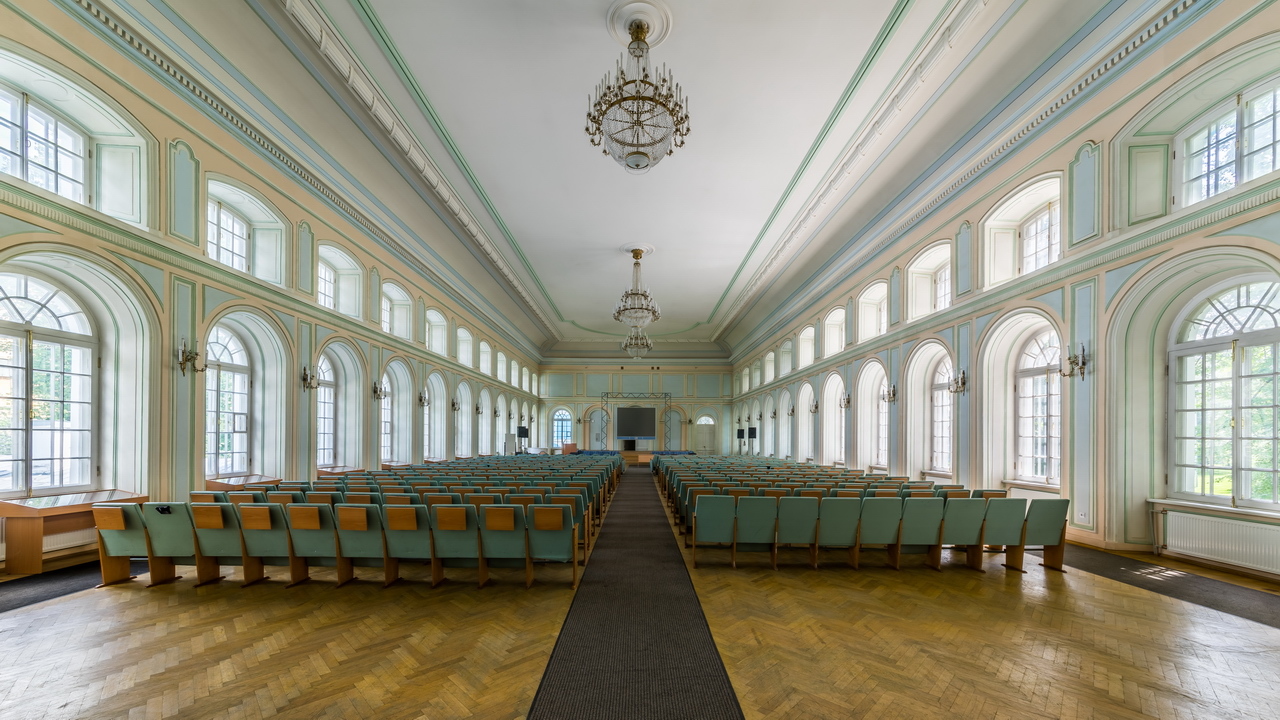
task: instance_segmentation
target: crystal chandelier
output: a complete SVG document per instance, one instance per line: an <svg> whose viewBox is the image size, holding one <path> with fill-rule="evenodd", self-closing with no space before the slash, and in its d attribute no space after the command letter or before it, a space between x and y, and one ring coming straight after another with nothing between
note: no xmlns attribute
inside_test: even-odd
<svg viewBox="0 0 1280 720"><path fill-rule="evenodd" d="M626 52L618 63L613 78L608 73L595 90L587 116L586 132L593 146L604 146L603 152L634 174L644 173L677 147L683 147L689 129L688 100L665 65L656 73L650 68L648 36L650 25L642 19L632 19L628 26L631 39Z"/></svg>
<svg viewBox="0 0 1280 720"><path fill-rule="evenodd" d="M642 329L661 318L660 311L648 288L641 289L641 275L640 260L645 250L637 248L631 250L634 261L632 287L625 291L615 308L614 319L636 329Z"/></svg>
<svg viewBox="0 0 1280 720"><path fill-rule="evenodd" d="M630 335L621 343L621 347L632 359L642 359L653 347L653 341L645 335L642 328L632 328Z"/></svg>

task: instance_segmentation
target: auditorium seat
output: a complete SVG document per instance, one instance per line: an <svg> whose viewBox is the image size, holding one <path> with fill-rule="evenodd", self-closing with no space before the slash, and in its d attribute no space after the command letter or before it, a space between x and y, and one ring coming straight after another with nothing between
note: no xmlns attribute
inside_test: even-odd
<svg viewBox="0 0 1280 720"><path fill-rule="evenodd" d="M523 564L525 571L525 587L530 587L533 581L533 570L529 552L524 506L507 504L490 504L479 507L478 521L480 530L480 541L481 553L479 567L479 586L483 587L487 583L489 567L511 567Z"/></svg>
<svg viewBox="0 0 1280 720"><path fill-rule="evenodd" d="M354 578L354 566L384 567L384 586L389 585L396 577L388 569L382 519L378 504L343 503L333 507L335 519L338 548L338 572L339 584Z"/></svg>
<svg viewBox="0 0 1280 720"><path fill-rule="evenodd" d="M143 515L148 541L149 587L172 582L181 578L176 573L175 565L196 566L196 550L194 538L194 527L189 506L185 503L147 502L142 505Z"/></svg>
<svg viewBox="0 0 1280 720"><path fill-rule="evenodd" d="M445 579L444 571L446 567L480 567L480 552L477 507L471 503L448 505L435 504L429 507L434 543L432 565L432 581L433 587ZM478 584L482 586L485 578L481 577Z"/></svg>
<svg viewBox="0 0 1280 720"><path fill-rule="evenodd" d="M433 558L433 544L429 509L428 505L388 506L378 506L384 533L387 562L384 575L386 585L390 585L399 579L399 563L403 560L421 562L431 562ZM433 567L433 586L438 582L434 577Z"/></svg>
<svg viewBox="0 0 1280 720"><path fill-rule="evenodd" d="M858 543L853 555L854 568L858 569L862 550L866 545L885 545L888 550L888 563L890 567L898 568L897 546L902 515L903 499L896 496L896 491L894 496L879 496L864 498L859 524Z"/></svg>
<svg viewBox="0 0 1280 720"><path fill-rule="evenodd" d="M130 557L147 556L149 551L144 518L141 508L135 503L99 503L91 506L99 542L99 556L102 580L100 587L125 582L132 581Z"/></svg>
<svg viewBox="0 0 1280 720"><path fill-rule="evenodd" d="M764 496L748 496L737 498L734 535L731 550L731 566L736 568L737 552L769 552L771 568L777 570L777 550L776 546L778 510L778 499Z"/></svg>
<svg viewBox="0 0 1280 720"><path fill-rule="evenodd" d="M231 503L191 503L190 508L193 522L197 556L197 587L221 581L224 577L221 573L221 566L242 566L244 570L244 586L263 579L261 564L253 560L246 561L238 513Z"/></svg>
<svg viewBox="0 0 1280 720"><path fill-rule="evenodd" d="M983 572L982 531L988 502L979 498L958 497L944 499L945 505L941 538L941 545L957 548L965 548L967 555L966 562L970 568Z"/></svg>
<svg viewBox="0 0 1280 720"><path fill-rule="evenodd" d="M1017 546L1007 547L1005 567L1022 572L1024 551L1028 546L1044 548L1042 566L1062 572L1065 552L1065 533L1070 503L1070 499L1035 499L1030 501L1024 521L1023 537Z"/></svg>
<svg viewBox="0 0 1280 720"><path fill-rule="evenodd" d="M811 566L817 568L817 528L821 499L812 497L782 497L777 499L777 533L776 542L778 546L804 545L809 549ZM776 570L776 553L774 566Z"/></svg>
<svg viewBox="0 0 1280 720"><path fill-rule="evenodd" d="M567 506L536 505L526 509L529 550L530 557L533 563L557 562L570 564L572 569L572 587L576 589L578 581L577 544L577 529L573 521L571 509Z"/></svg>
<svg viewBox="0 0 1280 720"><path fill-rule="evenodd" d="M706 544L732 545L734 541L734 533L736 510L736 499L731 496L704 493L694 497L690 536L692 551L692 566L697 568L697 549L699 542Z"/></svg>
<svg viewBox="0 0 1280 720"><path fill-rule="evenodd" d="M945 499L930 497L911 497L903 500L901 525L897 549L892 555L896 570L900 562L902 553L928 553L927 564L937 570L941 571L941 547L940 534L946 503Z"/></svg>
<svg viewBox="0 0 1280 720"><path fill-rule="evenodd" d="M253 566L290 566L292 578L294 568L288 528L285 518L283 505L271 503L242 503L236 506L243 538L244 556L253 562ZM250 573L250 562L246 561L246 587L265 578L260 569L253 577Z"/></svg>

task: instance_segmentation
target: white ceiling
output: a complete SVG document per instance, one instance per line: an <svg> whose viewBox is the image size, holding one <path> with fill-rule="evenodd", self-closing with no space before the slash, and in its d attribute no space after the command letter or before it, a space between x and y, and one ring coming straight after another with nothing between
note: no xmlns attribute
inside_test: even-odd
<svg viewBox="0 0 1280 720"><path fill-rule="evenodd" d="M590 145L583 132L589 93L623 50L605 26L611 0L316 0L418 136L435 135L433 156L490 236L561 339L544 347L547 354L581 354L586 342L618 340L623 328L611 318L612 307L629 278L629 259L620 248L639 243L657 248L644 262L645 278L663 309L663 319L649 330L658 343L708 341L722 337L738 311L760 314L760 301L779 303L869 220L1104 5L1104 0L1049 3L1000 0L917 0L906 9L843 106L839 103L895 5L888 0L667 0L674 21L669 37L653 51L654 62L670 66L689 97L692 130L687 145L642 177L630 175ZM821 203L811 228L782 243L850 145L865 140L877 163L874 178L835 178L839 201ZM892 115L892 124L871 129L906 75L934 45L945 51L935 70L915 79L917 110ZM939 38L963 9L968 19L948 37ZM406 83L393 60L411 76Z"/></svg>

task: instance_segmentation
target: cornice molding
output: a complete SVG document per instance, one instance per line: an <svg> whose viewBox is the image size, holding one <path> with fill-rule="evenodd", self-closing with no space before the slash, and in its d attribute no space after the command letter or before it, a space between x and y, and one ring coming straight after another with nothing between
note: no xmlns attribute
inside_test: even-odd
<svg viewBox="0 0 1280 720"><path fill-rule="evenodd" d="M919 88L929 70L937 66L955 34L976 15L989 0L969 0L937 34L930 45L922 50L914 71L900 81L891 99L882 104L877 120L866 128L828 175L814 196L796 216L785 237L720 322L713 337L719 338L744 309L754 302L781 269L780 264L786 251L805 234L809 227L822 221L821 207L830 203L848 180L855 177L859 163L887 123L899 112L904 101ZM943 203L955 195L986 169L1019 147L1043 125L1068 108L1086 92L1169 26L1173 21L1204 0L1176 0L1165 7L1156 19L1134 34L1116 50L1081 76L1066 90L947 185L921 204L916 211L858 254L864 256L878 252L913 229ZM852 263L851 258L843 263L845 267Z"/></svg>
<svg viewBox="0 0 1280 720"><path fill-rule="evenodd" d="M224 120L303 183L310 187L377 240L398 253L401 260L440 287L452 287L452 283L417 258L415 251L386 231L378 223L344 199L342 195L320 179L230 108L211 91L195 80L172 60L139 36L124 23L92 0L69 0L111 36L142 57L144 61L179 85L215 114ZM528 307L535 313L549 334L556 336L555 327L523 296ZM479 317L489 316L468 301L462 301L467 311ZM454 206L460 202L455 198Z"/></svg>
<svg viewBox="0 0 1280 720"><path fill-rule="evenodd" d="M381 90L368 71L314 0L279 0L295 23L313 43L364 106L409 163L434 192L487 258L554 338L563 339L557 328L545 315L487 233L479 223L389 99Z"/></svg>

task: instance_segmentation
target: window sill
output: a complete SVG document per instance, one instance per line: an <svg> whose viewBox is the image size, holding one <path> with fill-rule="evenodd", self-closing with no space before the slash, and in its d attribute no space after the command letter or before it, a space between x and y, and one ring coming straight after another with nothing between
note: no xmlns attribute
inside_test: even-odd
<svg viewBox="0 0 1280 720"><path fill-rule="evenodd" d="M1051 485L1039 483L1015 480L1006 480L1001 481L1002 487L1020 489L1058 495L1062 495L1062 490L1061 486Z"/></svg>
<svg viewBox="0 0 1280 720"><path fill-rule="evenodd" d="M1242 518L1258 518L1270 520L1280 520L1280 511L1271 511L1253 508L1243 508L1214 503L1192 501L1170 498L1148 498L1147 502L1154 507L1163 506L1176 507L1215 512Z"/></svg>

